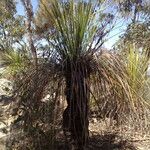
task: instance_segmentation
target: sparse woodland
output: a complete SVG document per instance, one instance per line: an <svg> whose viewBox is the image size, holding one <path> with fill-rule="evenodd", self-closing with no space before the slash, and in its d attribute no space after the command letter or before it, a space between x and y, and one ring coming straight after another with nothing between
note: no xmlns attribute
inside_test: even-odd
<svg viewBox="0 0 150 150"><path fill-rule="evenodd" d="M150 61L150 4L149 0L67 0L41 0L37 1L38 7L35 12L33 8L33 1L29 0L0 0L0 66L3 70L0 75L0 78L9 80L8 85L12 86L11 90L7 87L4 88L5 93L0 93L0 131L6 136L0 137L0 143L5 146L0 149L13 150L150 150L150 73L148 72ZM106 48L108 41L113 40L114 32L119 30L122 31L119 38L111 49ZM24 15L19 15L16 8L19 1L24 9ZM127 29L121 29L124 22ZM2 129L1 124L4 124Z"/></svg>

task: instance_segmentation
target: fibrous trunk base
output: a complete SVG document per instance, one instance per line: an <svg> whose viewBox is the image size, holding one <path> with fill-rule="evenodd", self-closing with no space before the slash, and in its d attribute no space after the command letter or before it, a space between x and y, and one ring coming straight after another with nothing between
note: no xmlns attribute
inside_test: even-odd
<svg viewBox="0 0 150 150"><path fill-rule="evenodd" d="M74 73L67 74L66 77L66 95L67 103L68 105L63 114L63 128L65 136L67 140L67 142L73 142L73 143L77 148L79 150L84 150L88 143L89 133L88 128L89 124L88 117L88 107L89 95L88 86L86 82L86 77L84 73L81 74L81 72L72 72Z"/></svg>

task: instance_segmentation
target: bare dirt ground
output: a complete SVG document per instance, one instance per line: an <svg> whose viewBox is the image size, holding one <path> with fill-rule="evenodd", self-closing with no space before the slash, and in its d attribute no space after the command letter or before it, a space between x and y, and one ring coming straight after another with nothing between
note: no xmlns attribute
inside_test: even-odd
<svg viewBox="0 0 150 150"><path fill-rule="evenodd" d="M89 131L90 136L89 143L87 150L150 150L150 134L144 133L139 132L141 131L134 131L128 126L120 127L122 126L114 126L114 122L109 119L102 120L100 119L94 118L90 118ZM0 103L0 130L0 150L6 150L6 140L10 133L9 132L9 125L11 124L12 118L7 115L7 111L9 111L10 102L6 103L5 104L2 100ZM44 149L42 150L71 150L66 147L62 130L58 135L58 139L56 142L54 148Z"/></svg>
<svg viewBox="0 0 150 150"><path fill-rule="evenodd" d="M137 131L136 132L131 130L131 128L129 131L129 126L123 127L117 127L113 125L113 120L112 123L109 119L103 120L95 118L91 118L90 120L89 129L90 133L89 131L90 136L89 143L87 150L150 150L150 135L145 133L141 133ZM6 140L9 135L9 126L12 120L10 119L12 118L7 115L7 109L9 112L9 103L4 103L1 100L0 105L0 109L1 113L0 118L0 150L6 150ZM48 150L71 150L66 147L63 132L61 131L58 136L58 140L53 148L49 148ZM47 149L42 149L45 150Z"/></svg>
<svg viewBox="0 0 150 150"><path fill-rule="evenodd" d="M90 124L90 130L92 134L91 137L91 145L93 145L93 149L90 150L96 150L100 149L105 150L150 150L150 136L146 134L135 132L133 134L132 130L128 130L127 128L119 127L121 128L113 126L107 119L106 121L102 122L103 121L98 121Z"/></svg>
<svg viewBox="0 0 150 150"><path fill-rule="evenodd" d="M114 123L109 120L110 119L103 120L95 118L90 118L89 131L90 136L89 143L87 150L150 150L150 134L145 133L141 133L141 132L137 130L136 132L131 129L129 129L129 126L123 127L117 127L112 124ZM12 120L10 119L12 118L7 115L7 109L9 112L9 107L10 103L4 103L2 100L0 103L0 150L6 150L6 140L9 135L9 126ZM54 148L44 149L42 150L71 150L66 147L63 132L61 131L58 136L58 140L56 142Z"/></svg>
<svg viewBox="0 0 150 150"><path fill-rule="evenodd" d="M113 127L108 123L110 123L108 120L104 121L98 121L95 119L91 119L89 126L90 134L89 145L86 150L150 150L150 136L149 136L146 134L141 134L137 132L137 133L130 131L126 131L117 127L115 129L114 125ZM63 139L64 139L63 135L59 136L61 137L59 141L56 144L56 148L53 149L58 150L71 150L67 148L64 143L65 143Z"/></svg>

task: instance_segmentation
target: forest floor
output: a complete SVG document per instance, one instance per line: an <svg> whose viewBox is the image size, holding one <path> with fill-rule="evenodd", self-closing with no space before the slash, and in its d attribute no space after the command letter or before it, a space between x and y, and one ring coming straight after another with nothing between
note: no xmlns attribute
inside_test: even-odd
<svg viewBox="0 0 150 150"><path fill-rule="evenodd" d="M122 126L114 126L112 121L108 118L104 120L96 118L97 117L91 117L90 120L89 128L90 134L89 145L87 149L88 150L150 150L150 134L145 133L147 132L134 131L128 126L120 127ZM10 133L9 132L9 126L12 120L7 115L7 109L9 112L9 109L10 101L0 101L0 150L6 150L6 140ZM67 150L62 130L57 136L57 139L55 148L51 148L48 150Z"/></svg>
<svg viewBox="0 0 150 150"><path fill-rule="evenodd" d="M90 133L89 131L90 136L89 143L87 150L150 150L150 135L140 132L140 130L134 131L128 126L120 127L122 126L114 126L113 121L109 119L108 118L104 120L95 118L90 118L89 129ZM0 121L4 119L6 124L5 125L2 121L0 124L0 150L6 150L5 146L6 144L6 140L9 135L9 132L5 132L7 131L5 130L9 125L11 121L10 117L8 120L7 115L7 110L9 107L9 102L7 103L2 102L4 101L0 101L0 107L1 112ZM67 150L67 148L65 144L64 136L62 130L58 134L55 148L51 148L48 150ZM2 113L3 112L6 114L2 115Z"/></svg>
<svg viewBox="0 0 150 150"><path fill-rule="evenodd" d="M117 127L113 129L111 127L108 120L106 121L96 121L95 117L93 122L93 119L91 119L89 126L90 135L89 144L87 150L150 150L150 136L149 136L145 134L141 134L137 132L132 133L132 130L131 133L124 130L120 129ZM60 139L57 144L59 144L56 146L56 150L67 150L63 140L64 139L63 134Z"/></svg>
<svg viewBox="0 0 150 150"><path fill-rule="evenodd" d="M89 145L87 149L88 150L150 150L150 136L149 136L145 134L141 134L137 132L129 132L128 127L124 128L124 130L123 131L121 127L119 130L119 127L115 127L111 125L109 119L104 121L100 120L98 120L95 118L91 118L90 121L89 128L90 134ZM7 132L5 131L6 125L3 123L1 123L0 126L0 150L6 150L5 145L6 144L5 142L7 138L8 135L9 137L9 132ZM67 150L64 139L63 132L61 131L57 137L56 147L52 149L50 147L50 150ZM8 126L10 124L10 120L6 120L8 119L6 117L5 120L7 123ZM1 108L6 109L7 105L6 105Z"/></svg>

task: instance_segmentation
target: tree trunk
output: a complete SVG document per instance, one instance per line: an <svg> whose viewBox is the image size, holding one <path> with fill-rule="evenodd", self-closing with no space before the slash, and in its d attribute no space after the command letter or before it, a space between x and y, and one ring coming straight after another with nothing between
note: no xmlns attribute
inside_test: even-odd
<svg viewBox="0 0 150 150"><path fill-rule="evenodd" d="M34 46L33 33L32 29L33 17L34 14L33 11L31 0L21 0L26 12L27 19L26 20L26 25L25 23L27 30L28 36L28 40L31 53L33 58L34 66L37 67L37 62L38 64L37 60L37 56L36 47Z"/></svg>
<svg viewBox="0 0 150 150"><path fill-rule="evenodd" d="M67 107L64 112L63 117L63 121L64 133L66 132L65 129L67 128L71 135L70 135L72 140L74 141L76 146L79 147L76 149L80 150L84 150L88 142L89 135L88 130L89 121L88 120L88 108L89 94L88 85L86 81L87 77L86 73L79 67L78 70L74 71L74 69L72 72L72 69L68 70L68 73L65 75L66 79L66 98L68 106Z"/></svg>

